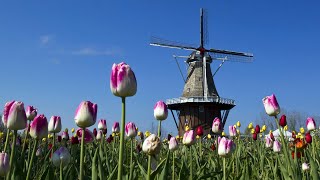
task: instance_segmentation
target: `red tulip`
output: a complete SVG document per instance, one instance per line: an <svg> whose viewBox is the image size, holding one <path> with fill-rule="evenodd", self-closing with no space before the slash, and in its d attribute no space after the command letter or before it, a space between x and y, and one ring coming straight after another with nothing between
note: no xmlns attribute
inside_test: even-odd
<svg viewBox="0 0 320 180"><path fill-rule="evenodd" d="M311 142L312 144L312 135L311 137L310 133L306 133L305 138L306 142L310 144Z"/></svg>
<svg viewBox="0 0 320 180"><path fill-rule="evenodd" d="M97 129L95 128L94 127L93 132L93 133L96 138L97 134Z"/></svg>
<svg viewBox="0 0 320 180"><path fill-rule="evenodd" d="M254 133L252 136L253 140L257 140L257 133Z"/></svg>
<svg viewBox="0 0 320 180"><path fill-rule="evenodd" d="M279 125L282 127L283 127L287 125L286 116L284 115L282 115L279 121Z"/></svg>
<svg viewBox="0 0 320 180"><path fill-rule="evenodd" d="M72 145L77 144L79 144L79 141L77 137L72 136L71 139L71 143Z"/></svg>
<svg viewBox="0 0 320 180"><path fill-rule="evenodd" d="M260 126L258 125L256 125L255 130L256 135L257 134L260 133Z"/></svg>
<svg viewBox="0 0 320 180"><path fill-rule="evenodd" d="M62 138L61 135L58 135L57 138L58 142L61 142Z"/></svg>
<svg viewBox="0 0 320 180"><path fill-rule="evenodd" d="M270 137L274 142L275 139L273 133L271 131L270 136Z"/></svg>
<svg viewBox="0 0 320 180"><path fill-rule="evenodd" d="M198 126L196 130L196 134L199 136L203 136L203 127L202 126Z"/></svg>

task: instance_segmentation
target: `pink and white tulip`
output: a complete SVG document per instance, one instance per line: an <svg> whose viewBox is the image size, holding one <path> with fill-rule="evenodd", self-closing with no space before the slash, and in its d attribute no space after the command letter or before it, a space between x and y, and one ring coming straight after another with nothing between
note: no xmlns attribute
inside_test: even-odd
<svg viewBox="0 0 320 180"><path fill-rule="evenodd" d="M213 121L212 128L212 132L218 134L222 131L222 126L221 121L217 116Z"/></svg>
<svg viewBox="0 0 320 180"><path fill-rule="evenodd" d="M272 139L267 136L265 139L265 144L266 148L270 148L273 147L273 143Z"/></svg>
<svg viewBox="0 0 320 180"><path fill-rule="evenodd" d="M143 152L147 153L149 155L155 155L159 154L159 153L161 149L161 145L160 138L155 135L156 134L152 134L149 136L144 140L142 148Z"/></svg>
<svg viewBox="0 0 320 180"><path fill-rule="evenodd" d="M67 148L65 147L60 147L59 149L54 152L51 159L54 166L59 167L60 167L60 164L62 164L62 168L63 167L67 166L70 162L71 158L71 156Z"/></svg>
<svg viewBox="0 0 320 180"><path fill-rule="evenodd" d="M278 103L275 95L273 94L270 96L266 96L266 97L262 99L266 113L270 116L275 116L279 114L280 112L280 107Z"/></svg>
<svg viewBox="0 0 320 180"><path fill-rule="evenodd" d="M308 131L311 131L316 129L316 125L315 121L312 117L308 117L306 121L306 124Z"/></svg>
<svg viewBox="0 0 320 180"><path fill-rule="evenodd" d="M237 132L235 126L229 126L229 135L230 137L234 137L237 136Z"/></svg>
<svg viewBox="0 0 320 180"><path fill-rule="evenodd" d="M26 112L27 120L28 120L32 121L37 115L37 109L36 109L32 106L28 106L26 110Z"/></svg>
<svg viewBox="0 0 320 180"><path fill-rule="evenodd" d="M171 137L169 143L169 150L173 152L179 148L179 146L178 142L175 137Z"/></svg>
<svg viewBox="0 0 320 180"><path fill-rule="evenodd" d="M100 130L98 132L97 130L96 140L101 140L103 137L103 132L104 131Z"/></svg>
<svg viewBox="0 0 320 180"><path fill-rule="evenodd" d="M123 62L122 62L118 64L113 64L110 80L110 88L112 92L115 96L122 97L127 97L135 95L137 91L137 83L135 75L130 66Z"/></svg>
<svg viewBox="0 0 320 180"><path fill-rule="evenodd" d="M228 139L224 137L220 138L219 136L218 141L218 154L222 157L228 157L235 151L236 147L235 143L231 140Z"/></svg>
<svg viewBox="0 0 320 180"><path fill-rule="evenodd" d="M98 129L101 130L106 130L107 129L106 120L105 119L101 119L100 121L99 119L98 125Z"/></svg>
<svg viewBox="0 0 320 180"><path fill-rule="evenodd" d="M194 130L188 130L190 131L186 131L184 134L183 139L183 144L188 146L192 145L196 142L195 139L196 136Z"/></svg>
<svg viewBox="0 0 320 180"><path fill-rule="evenodd" d="M273 143L273 151L278 153L279 152L281 151L281 145L279 141L275 140Z"/></svg>
<svg viewBox="0 0 320 180"><path fill-rule="evenodd" d="M302 169L303 171L307 171L311 168L310 167L307 163L304 162L302 165Z"/></svg>
<svg viewBox="0 0 320 180"><path fill-rule="evenodd" d="M42 114L37 116L36 116L32 122L31 121L30 128L30 136L34 138L40 140L38 139L46 138L48 135L48 125L47 118Z"/></svg>
<svg viewBox="0 0 320 180"><path fill-rule="evenodd" d="M50 119L48 126L48 131L52 133L58 133L60 132L62 127L61 124L61 120L60 116L52 116Z"/></svg>
<svg viewBox="0 0 320 180"><path fill-rule="evenodd" d="M134 123L132 122L130 122L126 124L125 129L126 136L132 138L136 137L137 133L137 129Z"/></svg>
<svg viewBox="0 0 320 180"><path fill-rule="evenodd" d="M112 127L112 133L119 133L120 131L119 122L114 122L113 126Z"/></svg>
<svg viewBox="0 0 320 180"><path fill-rule="evenodd" d="M94 134L88 129L86 127L84 135L84 139L85 143L89 143L93 141L95 138ZM81 140L83 133L81 132L83 132L81 128L80 128L78 129L77 129L76 133L78 137L79 142L81 142Z"/></svg>
<svg viewBox="0 0 320 180"><path fill-rule="evenodd" d="M64 131L63 131L61 136L63 140L69 141L67 140L69 140L69 136L68 132Z"/></svg>
<svg viewBox="0 0 320 180"><path fill-rule="evenodd" d="M10 169L9 159L9 155L7 153L3 152L1 152L0 155L0 176L6 176Z"/></svg>
<svg viewBox="0 0 320 180"><path fill-rule="evenodd" d="M78 127L84 128L92 126L94 123L95 125L97 114L97 108L98 110L97 104L95 104L89 101L85 101L81 102L76 111L75 117L75 121Z"/></svg>
<svg viewBox="0 0 320 180"><path fill-rule="evenodd" d="M26 113L25 111L23 102L17 101L6 102L2 118L4 124L8 129L13 130L18 130L25 129L25 128L27 125L27 120Z"/></svg>
<svg viewBox="0 0 320 180"><path fill-rule="evenodd" d="M164 120L166 119L168 115L168 111L167 106L163 101L159 101L155 104L154 109L154 116L156 120Z"/></svg>

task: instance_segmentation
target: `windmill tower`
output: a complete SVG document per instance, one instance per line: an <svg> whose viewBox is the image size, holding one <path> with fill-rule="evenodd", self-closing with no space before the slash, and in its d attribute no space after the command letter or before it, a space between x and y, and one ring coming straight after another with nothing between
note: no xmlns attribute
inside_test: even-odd
<svg viewBox="0 0 320 180"><path fill-rule="evenodd" d="M220 97L215 86L210 64L216 60L222 61L219 67L214 74L219 70L223 63L228 61L245 62L252 62L253 58L253 55L249 53L238 52L225 50L213 49L206 49L204 46L206 38L204 32L205 28L204 17L204 12L202 8L200 11L200 46L198 47L188 46L177 43L156 38L152 38L150 45L170 48L174 48L186 50L191 50L192 52L188 57L186 61L188 65L187 76L184 87L182 97L169 99L166 101L168 108L171 112L180 135L183 135L186 124L193 129L200 125L202 125L206 134L211 132L211 127L213 119L217 117L221 119L224 126L230 110L235 106L235 100Z"/></svg>

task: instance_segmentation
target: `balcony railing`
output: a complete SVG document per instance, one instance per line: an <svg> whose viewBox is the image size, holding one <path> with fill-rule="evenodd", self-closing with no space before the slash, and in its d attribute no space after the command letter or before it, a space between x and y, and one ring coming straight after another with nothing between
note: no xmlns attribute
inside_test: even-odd
<svg viewBox="0 0 320 180"><path fill-rule="evenodd" d="M235 105L235 100L225 98L217 97L219 96L215 96L211 97L181 97L177 98L167 99L166 102L168 105L173 104L187 103L192 102L213 102L222 104Z"/></svg>

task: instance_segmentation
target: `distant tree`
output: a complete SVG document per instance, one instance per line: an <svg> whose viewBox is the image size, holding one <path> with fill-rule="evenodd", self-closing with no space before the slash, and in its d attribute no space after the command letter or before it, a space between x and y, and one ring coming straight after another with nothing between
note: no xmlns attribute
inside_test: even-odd
<svg viewBox="0 0 320 180"><path fill-rule="evenodd" d="M1 132L5 132L6 131L6 127L5 129L3 122L2 121L2 115L0 115L0 130Z"/></svg>

